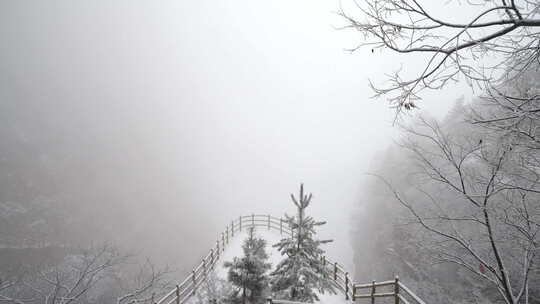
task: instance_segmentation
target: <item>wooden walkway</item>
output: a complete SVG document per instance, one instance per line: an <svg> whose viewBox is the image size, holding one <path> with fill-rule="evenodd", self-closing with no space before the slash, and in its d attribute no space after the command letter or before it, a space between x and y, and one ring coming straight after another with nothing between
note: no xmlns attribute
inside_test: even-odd
<svg viewBox="0 0 540 304"><path fill-rule="evenodd" d="M260 227L290 236L293 232L286 221L282 218L274 217L270 215L253 215L241 216L231 222L222 233L208 253L186 278L168 293L156 302L152 301L156 304L184 304L197 290L206 279L207 275L214 269L230 240L244 230L251 227ZM426 304L400 281L397 276L394 280L379 282L373 282L365 284L354 283L347 272L342 265L337 262L331 260L322 255L321 260L328 274L333 280L337 288L343 295L345 301L356 302L365 301L362 303L376 303L376 299L388 298L393 299L394 304ZM279 300L269 298L268 303L285 304L290 301Z"/></svg>

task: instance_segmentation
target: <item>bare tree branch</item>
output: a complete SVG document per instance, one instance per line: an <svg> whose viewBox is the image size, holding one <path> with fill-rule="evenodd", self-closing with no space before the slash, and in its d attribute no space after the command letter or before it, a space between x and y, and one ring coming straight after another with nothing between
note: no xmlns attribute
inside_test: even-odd
<svg viewBox="0 0 540 304"><path fill-rule="evenodd" d="M401 70L387 76L387 86L379 87L370 82L375 97L386 96L391 105L399 111L415 108L421 92L427 89L441 89L451 82L457 82L459 77L463 77L472 86L484 87L503 83L518 76L533 63L538 61L540 54L540 3L526 0L497 3L496 1L481 0L475 5L469 2L460 4L462 10L479 12L465 23L455 22L448 18L439 18L427 8L429 2L417 0L365 0L360 3L355 2L360 18L341 9L337 12L347 24L340 29L354 29L363 34L364 40L349 51L355 51L363 47L368 47L372 49L384 49L403 54L425 54L426 63L420 73L415 76L403 78ZM495 65L479 59L487 57L496 59ZM510 73L502 73L506 67L511 67Z"/></svg>

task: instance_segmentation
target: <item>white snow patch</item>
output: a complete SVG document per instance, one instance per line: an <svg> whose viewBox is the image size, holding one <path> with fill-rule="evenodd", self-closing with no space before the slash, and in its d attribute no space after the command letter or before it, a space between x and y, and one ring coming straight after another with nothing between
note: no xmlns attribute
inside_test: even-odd
<svg viewBox="0 0 540 304"><path fill-rule="evenodd" d="M234 257L239 257L243 256L242 244L248 236L247 229L237 234L232 238L222 254L216 266L215 271L218 278L225 280L227 279L227 268L223 267L224 262L228 261L232 261ZM270 231L264 228L259 227L255 232L256 237L265 239L267 243L266 251L269 257L268 262L272 263L272 270L282 259L281 253L277 249L272 246L281 240L280 234L274 231ZM319 294L320 302L318 303L331 304L340 304L351 303L345 300L345 296L341 292L336 290L337 294L331 294L327 293L323 294Z"/></svg>

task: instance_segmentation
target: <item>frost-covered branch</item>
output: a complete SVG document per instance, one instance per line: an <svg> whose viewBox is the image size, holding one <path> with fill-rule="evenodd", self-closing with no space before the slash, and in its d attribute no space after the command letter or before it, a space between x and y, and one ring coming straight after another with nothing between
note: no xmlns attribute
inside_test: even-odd
<svg viewBox="0 0 540 304"><path fill-rule="evenodd" d="M366 0L359 2L355 2L359 15L354 10L346 11L342 9L337 13L347 22L343 29L354 29L360 32L364 39L352 51L365 47L371 48L372 52L379 49L405 54L421 54L426 62L416 76L404 76L401 70L389 75L385 86L376 86L370 82L370 86L375 93L375 97L386 96L390 103L399 111L416 107L417 101L421 99L420 93L425 90L440 89L462 77L472 86L501 83L519 75L532 64L537 62L540 54L540 2L526 0L506 2L483 0L474 3L468 2L456 4L453 0L449 2L454 5L459 5L461 10L478 12L467 21L463 22L454 21L451 15L439 17L429 9L429 1L409 0ZM495 63L482 63L481 58L495 58ZM510 73L501 74L502 69L511 67Z"/></svg>

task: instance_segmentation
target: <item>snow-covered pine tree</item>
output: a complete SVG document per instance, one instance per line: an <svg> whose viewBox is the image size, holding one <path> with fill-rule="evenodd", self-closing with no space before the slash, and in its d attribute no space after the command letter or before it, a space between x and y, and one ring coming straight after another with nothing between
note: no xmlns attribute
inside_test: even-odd
<svg viewBox="0 0 540 304"><path fill-rule="evenodd" d="M250 227L248 237L244 242L242 247L244 255L242 258L235 257L232 262L225 262L224 266L228 268L228 281L232 283L234 289L228 299L230 303L237 304L241 303L244 304L248 303L253 304L265 302L264 293L268 289L269 278L266 272L271 269L271 264L267 262L268 256L266 252L266 241L260 238L256 238L253 227Z"/></svg>
<svg viewBox="0 0 540 304"><path fill-rule="evenodd" d="M336 293L332 282L320 258L325 253L320 247L321 244L331 242L331 240L317 240L313 238L316 234L315 227L323 225L327 222L317 222L310 216L306 216L305 210L309 205L313 194L304 195L303 183L300 188L299 198L297 200L292 193L291 198L297 208L297 212L296 216L292 216L285 215L287 221L292 229L293 233L291 237L285 238L275 245L285 258L277 265L275 270L271 274L271 286L275 296L279 298L312 303L319 300L316 292L323 293L325 292Z"/></svg>

